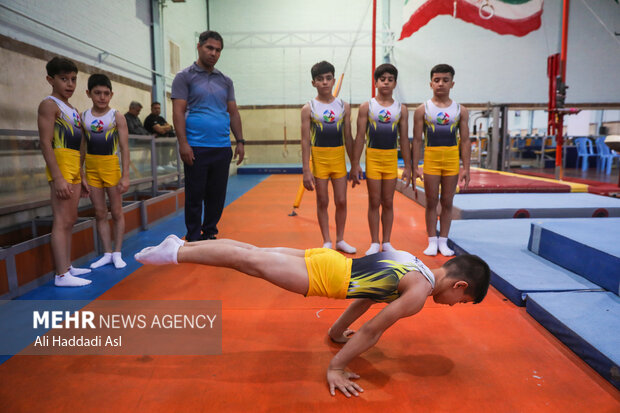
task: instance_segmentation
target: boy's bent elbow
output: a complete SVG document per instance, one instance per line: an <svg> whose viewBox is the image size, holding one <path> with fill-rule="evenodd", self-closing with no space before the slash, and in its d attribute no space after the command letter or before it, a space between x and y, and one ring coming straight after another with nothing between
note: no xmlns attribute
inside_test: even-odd
<svg viewBox="0 0 620 413"><path fill-rule="evenodd" d="M359 330L356 334L360 335L369 346L370 347L374 346L378 341L382 335L385 330L383 329L377 328L371 325L365 324Z"/></svg>

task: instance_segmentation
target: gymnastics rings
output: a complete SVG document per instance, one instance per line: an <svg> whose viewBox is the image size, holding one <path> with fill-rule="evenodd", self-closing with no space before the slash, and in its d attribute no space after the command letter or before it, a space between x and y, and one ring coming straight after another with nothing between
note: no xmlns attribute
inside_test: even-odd
<svg viewBox="0 0 620 413"><path fill-rule="evenodd" d="M495 11L494 12L494 7L490 4L488 0L486 0L479 8L479 15L481 19L487 20L491 19L494 15Z"/></svg>

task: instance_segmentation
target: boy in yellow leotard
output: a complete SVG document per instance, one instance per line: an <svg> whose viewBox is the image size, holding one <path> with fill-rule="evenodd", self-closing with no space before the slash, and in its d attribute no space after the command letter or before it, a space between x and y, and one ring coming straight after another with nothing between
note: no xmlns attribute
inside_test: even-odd
<svg viewBox="0 0 620 413"><path fill-rule="evenodd" d="M336 241L335 248L344 252L353 254L357 250L343 240L347 213L347 172L345 160L345 151L351 160L353 143L350 125L350 108L348 104L332 95L332 91L335 81L334 75L335 69L330 63L323 61L314 65L311 70L312 84L317 90L317 97L303 106L301 113L301 127L303 182L305 188L310 191L316 190L317 216L323 240L323 247L332 249L332 244L329 229L328 206L329 202L328 185L331 180L334 193L336 232ZM312 155L312 171L310 167L310 155Z"/></svg>
<svg viewBox="0 0 620 413"><path fill-rule="evenodd" d="M470 160L471 148L468 125L469 116L467 108L453 101L450 97L450 91L454 85L454 69L448 64L439 64L432 68L430 86L433 91L433 97L417 108L414 114L413 173L414 189L416 177L423 178L426 198L426 227L430 243L423 254L434 256L438 251L445 256L455 255L447 244L449 230L451 225L453 200L456 191L457 183L467 188L470 178ZM419 171L418 163L422 149L422 137L424 133L424 167L423 174ZM439 238L437 236L437 206L440 201L441 205ZM459 165L459 154L462 161L462 169ZM439 192L441 187L441 197Z"/></svg>
<svg viewBox="0 0 620 413"><path fill-rule="evenodd" d="M122 211L122 194L128 190L129 184L129 163L128 130L125 117L118 111L110 108L109 104L113 95L111 81L105 74L94 74L89 77L87 95L92 99L93 107L83 113L84 128L87 141L85 163L86 175L89 185L91 201L94 207L98 234L103 244L104 254L101 258L91 264L92 269L113 263L116 268L122 268L126 266L121 255L121 250L124 233L125 223ZM114 250L112 246L112 239L107 221L108 208L106 202L106 193L110 202L110 210L114 226ZM120 148L122 163L122 173L119 163L117 152Z"/></svg>
<svg viewBox="0 0 620 413"><path fill-rule="evenodd" d="M263 279L286 290L306 296L321 296L340 299L355 299L327 332L332 341L345 343L341 350L333 357L327 370L327 380L331 394L337 389L348 397L364 390L351 379L360 377L344 369L352 360L377 343L383 332L401 318L411 316L421 311L429 295L437 303L450 305L469 302L479 303L485 296L489 287L490 269L480 257L465 254L452 259L439 268L430 269L414 256L404 251L381 252L356 259L352 259L330 249L259 248L249 244L232 240L212 240L187 243L171 234L159 245L145 248L134 256L140 263L160 265L184 263L192 263L231 268L251 276ZM390 303L354 334L347 328L377 302Z"/></svg>
<svg viewBox="0 0 620 413"><path fill-rule="evenodd" d="M39 104L37 119L41 149L46 165L46 172L51 191L51 203L53 215L53 223L51 235L51 245L55 269L55 285L61 287L77 287L90 284L92 280L76 277L90 272L90 269L74 268L71 264L71 248L72 228L77 219L77 211L80 195L87 196L88 188L83 177L82 163L83 145L82 121L79 112L68 102L75 90L78 70L76 64L65 58L55 57L46 64L47 75L46 80L52 87L52 93Z"/></svg>
<svg viewBox="0 0 620 413"><path fill-rule="evenodd" d="M398 71L393 65L386 63L377 67L374 74L377 97L361 104L358 112L357 129L351 172L354 187L361 178L362 172L360 160L364 145L366 142L366 178L369 198L368 209L368 220L371 236L371 244L365 255L373 254L381 251L395 251L390 242L393 220L393 202L398 170L398 158L397 149L399 141L404 164L402 179L408 187L411 177L411 148L408 137L408 114L407 107L394 99L392 95L396 86ZM383 227L381 245L379 235L380 221Z"/></svg>

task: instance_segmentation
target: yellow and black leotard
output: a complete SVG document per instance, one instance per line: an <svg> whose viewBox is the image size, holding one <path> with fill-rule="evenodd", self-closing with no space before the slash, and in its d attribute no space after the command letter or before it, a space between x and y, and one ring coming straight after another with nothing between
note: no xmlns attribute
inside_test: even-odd
<svg viewBox="0 0 620 413"><path fill-rule="evenodd" d="M346 298L367 298L379 302L391 302L399 297L398 284L404 275L412 271L418 271L426 277L434 289L435 279L433 274L427 266L416 257L406 251L395 251L393 252L382 252L359 258L353 259L350 278Z"/></svg>
<svg viewBox="0 0 620 413"><path fill-rule="evenodd" d="M459 171L459 132L461 108L459 104L453 101L449 107L445 108L437 107L430 99L425 103L424 128L424 140L425 144L424 157L424 173L439 176L451 176L458 175Z"/></svg>
<svg viewBox="0 0 620 413"><path fill-rule="evenodd" d="M99 188L112 187L117 185L121 175L119 160L116 154L119 147L119 134L116 122L116 110L111 109L105 114L101 116L94 116L90 108L82 114L84 125L87 147L85 161L85 169L86 175L89 185Z"/></svg>
<svg viewBox="0 0 620 413"><path fill-rule="evenodd" d="M311 142L312 166L313 175L317 178L324 179L332 178L337 179L346 176L347 172L345 159L344 134L345 106L341 99L336 98L330 103L322 103L315 99L311 100L309 103L311 110L311 122L310 126Z"/></svg>
<svg viewBox="0 0 620 413"><path fill-rule="evenodd" d="M435 283L433 272L417 258L406 251L382 252L361 258L351 259L334 250L323 248L305 250L305 256L306 266L308 271L309 285L307 296L320 296L341 299L367 298L379 302L390 302L399 297L398 284L404 275L412 271L417 271L423 274L434 289Z"/></svg>
<svg viewBox="0 0 620 413"><path fill-rule="evenodd" d="M46 99L52 100L58 107L60 111L60 115L55 120L53 133L52 146L58 166L65 180L72 184L77 184L81 182L80 171L80 148L83 135L82 132L82 124L79 112L74 108L70 107L59 99L49 95ZM52 181L51 171L46 166L46 173L48 181Z"/></svg>

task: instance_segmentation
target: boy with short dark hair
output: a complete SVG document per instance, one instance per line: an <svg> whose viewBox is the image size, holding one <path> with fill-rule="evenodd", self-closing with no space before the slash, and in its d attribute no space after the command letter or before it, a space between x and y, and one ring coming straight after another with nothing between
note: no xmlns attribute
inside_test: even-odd
<svg viewBox="0 0 620 413"><path fill-rule="evenodd" d="M71 248L72 228L77 219L77 210L80 197L87 195L88 191L81 166L83 157L83 142L82 123L79 112L68 102L75 90L78 70L76 64L65 58L55 57L46 64L46 80L52 87L52 93L39 104L37 119L41 149L46 165L46 174L51 188L51 203L53 215L53 223L51 235L51 245L55 269L55 285L61 287L75 287L87 285L92 281L76 276L88 273L91 269L74 268L71 264Z"/></svg>
<svg viewBox="0 0 620 413"><path fill-rule="evenodd" d="M411 179L411 148L408 137L408 108L393 98L393 92L396 87L398 71L395 66L387 63L377 67L374 74L377 97L361 104L358 111L357 128L351 171L354 186L359 183L362 176L360 160L364 146L366 142L366 178L369 199L368 206L368 222L371 235L371 244L365 255L370 255L382 251L395 251L390 242L393 220L393 200L398 172L398 155L397 148L399 140L404 164L402 179L408 187ZM379 235L380 222L383 227L381 245Z"/></svg>
<svg viewBox="0 0 620 413"><path fill-rule="evenodd" d="M113 95L111 82L105 74L92 74L88 80L88 89L86 93L93 103L93 107L82 114L87 144L85 163L86 177L88 181L91 201L95 210L95 215L98 234L103 244L104 254L100 259L91 264L92 269L113 263L115 267L119 269L127 266L121 255L121 250L125 227L124 216L122 212L122 194L129 189L129 162L128 131L125 117L115 109L110 108L109 104ZM114 226L114 250L112 246L112 239L107 221L108 208L106 202L106 192L110 202L110 209ZM122 174L119 164L117 153L120 147L122 166Z"/></svg>
<svg viewBox="0 0 620 413"><path fill-rule="evenodd" d="M434 256L438 251L445 256L451 256L455 253L447 245L448 235L452 218L452 207L457 184L467 187L470 179L470 165L471 147L468 124L469 116L467 108L453 101L450 97L450 91L454 85L455 70L448 64L439 64L432 68L430 75L431 79L430 86L433 91L433 97L417 108L414 114L413 175L414 187L417 175L423 180L426 199L426 227L430 243L423 254ZM424 167L423 174L419 171L418 163L422 149L422 135L424 135ZM437 204L441 202L440 223L440 232L437 238ZM459 154L463 167L459 169Z"/></svg>
<svg viewBox="0 0 620 413"><path fill-rule="evenodd" d="M327 371L327 377L330 393L334 396L336 388L346 396L357 395L364 390L350 379L360 377L344 369L351 361L377 343L382 334L399 319L414 315L422 309L428 297L432 296L436 303L451 305L470 302L480 303L486 295L489 286L490 270L487 264L477 256L463 255L453 258L441 267L431 270L417 258L404 251L382 252L356 259L348 258L333 250L322 248L303 250L288 248L259 248L246 243L227 239L190 243L186 242L171 234L160 245L145 248L134 256L142 264L163 265L167 264L190 263L230 268L267 281L288 291L308 296L321 296L339 299L355 299L327 332L332 341L346 344L332 359ZM377 302L387 302L387 306L365 324L355 334L347 328Z"/></svg>
<svg viewBox="0 0 620 413"><path fill-rule="evenodd" d="M332 248L332 244L329 229L328 206L329 202L328 185L331 180L334 193L336 232L336 239L335 248L344 252L354 254L357 250L343 240L347 213L347 202L346 198L347 184L347 172L345 158L345 150L350 159L352 159L353 142L350 124L350 106L332 94L332 90L335 83L335 67L327 61L322 61L311 67L312 84L317 90L317 96L309 102L303 106L301 113L301 126L303 183L306 190L313 191L316 187L317 216L323 240L323 248ZM312 169L309 163L312 158Z"/></svg>

